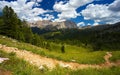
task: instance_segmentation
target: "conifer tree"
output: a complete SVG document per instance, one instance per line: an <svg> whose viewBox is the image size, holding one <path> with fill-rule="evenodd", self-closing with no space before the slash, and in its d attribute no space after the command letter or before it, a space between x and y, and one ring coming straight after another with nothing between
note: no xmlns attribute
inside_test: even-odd
<svg viewBox="0 0 120 75"><path fill-rule="evenodd" d="M18 36L17 33L19 27L18 24L19 20L18 22L18 18L16 14L12 8L7 6L6 5L3 9L3 18L4 26L3 24L4 33L2 34L4 34L11 37L16 38Z"/></svg>

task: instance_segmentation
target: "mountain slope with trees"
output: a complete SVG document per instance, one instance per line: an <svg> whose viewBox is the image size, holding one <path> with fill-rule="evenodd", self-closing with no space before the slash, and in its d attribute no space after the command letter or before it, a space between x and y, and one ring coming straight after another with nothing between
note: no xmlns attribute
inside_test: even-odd
<svg viewBox="0 0 120 75"><path fill-rule="evenodd" d="M21 21L17 16L13 9L11 7L5 6L3 10L3 14L0 18L0 34L10 37L14 39L16 39L20 41L30 43L35 45L42 46L41 42L42 44L43 42L43 37L42 39L39 35L35 34L32 34L34 33L30 30L32 29L30 28L25 20Z"/></svg>
<svg viewBox="0 0 120 75"><path fill-rule="evenodd" d="M119 41L120 33L120 23L115 23L117 24L107 25L100 25L88 28L82 29L67 29L61 30L50 32L46 32L41 35L48 40L58 43L59 42L60 44L60 42L69 44L73 45L82 46L86 47L91 48L94 50L105 50L103 49L110 50L118 50L120 49L119 44L120 46L120 39Z"/></svg>

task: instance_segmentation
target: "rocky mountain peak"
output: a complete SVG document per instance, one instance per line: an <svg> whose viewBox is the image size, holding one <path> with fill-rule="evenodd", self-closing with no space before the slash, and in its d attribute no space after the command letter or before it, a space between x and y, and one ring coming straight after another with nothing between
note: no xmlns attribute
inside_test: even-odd
<svg viewBox="0 0 120 75"><path fill-rule="evenodd" d="M35 27L47 29L58 29L71 28L77 28L77 26L74 22L70 21L57 22L53 22L49 20L42 20L44 21L39 21L32 23L30 23L31 28L32 27Z"/></svg>

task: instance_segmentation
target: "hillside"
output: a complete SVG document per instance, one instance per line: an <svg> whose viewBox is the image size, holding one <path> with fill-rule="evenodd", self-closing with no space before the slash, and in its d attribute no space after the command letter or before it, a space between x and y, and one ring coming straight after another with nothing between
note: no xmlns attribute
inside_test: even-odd
<svg viewBox="0 0 120 75"><path fill-rule="evenodd" d="M5 69L4 71L2 70L1 69L1 73L2 71L7 73L8 71L11 75L11 72L13 75L22 74L37 75L56 75L56 73L59 75L66 75L69 71L69 75L75 75L73 74L79 75L79 73L83 73L83 75L87 75L85 74L92 70L91 74L99 74L97 75L105 74L109 74L113 75L118 73L120 69L119 68L119 59L120 51L112 51L111 54L107 53L107 55L105 51L98 51L92 52L87 49L80 47L73 46L67 45L66 46L65 53L61 53L58 48L59 48L59 46L55 44L51 45L52 47L53 45L53 49L50 51L47 50L27 43L18 42L17 40L9 38L4 36L0 36L0 44L4 44L2 45L0 45L0 57L8 57L9 59L9 60L0 64L0 68ZM49 68L49 64L50 65L53 63L57 63L62 64L60 65L65 67L64 68L60 67L57 67L51 71L48 70ZM38 66L43 64L44 67L45 65L45 69L43 71L41 70L39 71L37 67L33 67L37 65ZM75 70L76 71L67 68L72 68L73 65ZM13 62L14 63L15 63L17 62L19 63L15 64L16 66L13 67ZM55 50L54 45L58 46ZM25 69L24 65L28 66ZM24 68L24 70L23 72L21 68ZM54 66L55 64L52 66L50 66L50 67L55 67ZM85 69L87 71L84 73ZM114 68L110 67L113 66L114 66ZM67 61L66 63L63 61ZM97 70L95 69L93 68L97 68ZM6 51L7 53L7 54L5 53ZM59 59L61 61L58 61ZM31 65L35 64L34 65L34 66ZM9 68L6 67L9 66ZM90 67L90 69L87 68ZM103 66L104 68L104 69L102 68ZM108 64L111 63L113 64ZM98 72L101 71L100 73ZM72 56L71 54L72 52ZM26 55L27 53L27 57ZM57 50L59 51L56 51ZM109 59L110 58L112 59ZM76 66L78 67L75 67ZM31 72L32 71L34 72Z"/></svg>
<svg viewBox="0 0 120 75"><path fill-rule="evenodd" d="M115 23L117 24L107 25L102 25L94 26L89 28L79 29L67 29L55 31L49 32L48 31L40 34L39 31L38 29L38 35L39 33L40 35L42 34L43 37L47 39L48 40L50 40L55 42L59 42L63 41L61 42L66 43L79 46L86 46L86 47L88 46L89 48L90 44L93 48L93 49L98 48L97 50L99 49L103 50L102 49L114 50L118 50L120 49L119 44L120 46L119 36L120 38L120 23ZM42 32L42 30L40 31Z"/></svg>

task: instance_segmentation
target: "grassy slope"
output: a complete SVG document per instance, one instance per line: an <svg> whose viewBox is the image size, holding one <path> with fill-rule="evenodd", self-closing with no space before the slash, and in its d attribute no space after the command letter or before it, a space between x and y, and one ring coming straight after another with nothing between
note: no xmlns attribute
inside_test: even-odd
<svg viewBox="0 0 120 75"><path fill-rule="evenodd" d="M21 43L9 38L4 37L6 38L2 37L4 36L0 36L0 43L3 44L7 45L8 46L16 47L20 49L24 49L30 51L32 51L34 53L49 57L56 58L60 60L68 61L75 60L77 61L75 62L89 64L94 64L103 63L104 61L103 56L105 55L105 51L97 51L91 52L90 50L80 47L73 46L67 45L66 44L65 49L66 53L61 53L59 48L62 46L58 44L57 45L53 43L52 45L52 43L50 44L54 47L51 49L51 51L38 47L25 43ZM120 51L113 51L112 54L113 52L113 57L111 59L115 61L115 60L120 59Z"/></svg>
<svg viewBox="0 0 120 75"><path fill-rule="evenodd" d="M120 67L113 67L111 68L107 69L109 68L101 69L97 70L99 69L90 69L92 68L80 70L74 71L69 70L65 69L58 68L55 70L49 73L49 75L119 75L120 69Z"/></svg>
<svg viewBox="0 0 120 75"><path fill-rule="evenodd" d="M36 67L29 65L30 64L21 59L16 58L14 54L10 53L12 54L7 54L1 51L0 52L0 57L6 57L10 58L10 60L5 62L2 64L0 64L0 68L8 70L12 72L13 74L14 75L67 75L65 74L72 75L119 75L120 69L120 67L114 67L107 69L108 68L102 69L98 69L100 70L94 69L86 69L74 71L68 70L70 69L65 69L58 67L52 71L47 71L47 70L44 72L39 72L41 71L36 68ZM64 54L60 53L60 51L55 52L53 49L50 53L49 51L32 45L24 43L16 42L15 41L15 40L9 38L5 38L2 36L0 36L0 43L3 44L10 46L12 46L16 47L20 49L25 49L33 52L38 54L45 55L52 57L58 57L56 58L61 59L69 61L71 58L74 59L79 60L76 62L85 63L100 63L105 60L103 60L102 56L106 55L105 54L105 52L99 51L94 52L90 52L90 51L83 48L76 47L74 46L70 46L68 45L66 46L67 50L66 48L66 53ZM120 59L120 52L118 51L113 51L113 58L111 59L117 60L115 59ZM56 48L57 50L57 47Z"/></svg>
<svg viewBox="0 0 120 75"><path fill-rule="evenodd" d="M35 67L31 65L22 59L20 59L16 58L15 54L14 53L10 53L8 54L2 51L0 51L0 57L5 57L10 59L10 60L3 62L5 63L0 64L0 69L4 69L12 72L13 75L42 75L42 74L37 67Z"/></svg>
<svg viewBox="0 0 120 75"><path fill-rule="evenodd" d="M64 69L59 67L56 68L52 71L47 71L49 70L42 71L38 70L38 68L31 65L22 59L20 59L16 58L15 54L14 53L10 53L8 54L4 52L0 51L0 57L5 57L10 58L10 60L5 62L1 64L0 65L0 69L2 69L6 70L11 71L13 75L68 75L66 74L71 75L119 75L120 69L120 67L114 67L107 69L108 68L102 69L98 69L100 70L94 69L90 69L92 68L80 70L74 71L68 69Z"/></svg>

